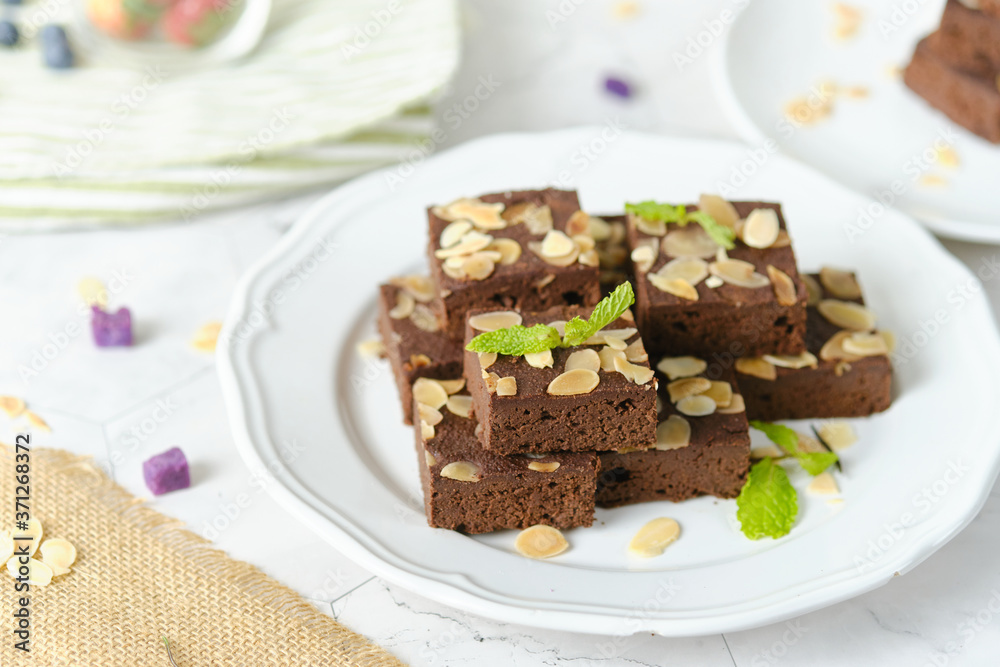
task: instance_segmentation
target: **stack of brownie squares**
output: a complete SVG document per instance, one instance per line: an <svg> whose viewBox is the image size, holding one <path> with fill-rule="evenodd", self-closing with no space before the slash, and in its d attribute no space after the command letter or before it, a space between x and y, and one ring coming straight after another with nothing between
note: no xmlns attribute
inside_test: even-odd
<svg viewBox="0 0 1000 667"><path fill-rule="evenodd" d="M752 463L748 419L865 416L889 406L889 340L877 331L852 273L827 268L815 276L800 275L780 205L760 202L730 202L708 195L681 211L698 212L730 230L734 240L722 245L698 223L649 219L641 211L595 217L582 212L576 193L550 189L484 195L429 208L429 276L397 277L381 287L378 324L398 387L405 422L413 425L428 523L472 534L545 524L561 529L592 525L595 508L662 500L679 501L698 496L737 497ZM549 325L561 334L574 316L586 320L601 299L627 280L633 284L635 304L580 344L516 356L466 350L474 336L515 326Z"/></svg>
<svg viewBox="0 0 1000 667"><path fill-rule="evenodd" d="M1000 0L948 0L938 30L919 42L904 76L905 83L915 92L936 108L967 129L994 143L1000 143Z"/></svg>

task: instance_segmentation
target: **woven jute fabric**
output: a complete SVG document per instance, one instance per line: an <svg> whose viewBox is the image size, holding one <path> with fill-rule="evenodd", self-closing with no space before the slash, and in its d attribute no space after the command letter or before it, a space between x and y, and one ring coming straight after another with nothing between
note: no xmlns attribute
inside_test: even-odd
<svg viewBox="0 0 1000 667"><path fill-rule="evenodd" d="M63 451L39 449L30 452L30 511L42 523L45 536L65 538L76 546L78 555L71 573L54 579L48 587L30 587L31 650L28 655L14 648L14 612L20 593L14 592L14 580L5 573L0 576L3 605L0 627L0 665L171 667L162 638L167 637L177 667L238 666L366 666L401 665L397 659L325 615L295 593L271 579L251 565L231 559L173 519L152 510L115 483L88 460ZM15 473L12 449L0 447L0 530L13 526Z"/></svg>

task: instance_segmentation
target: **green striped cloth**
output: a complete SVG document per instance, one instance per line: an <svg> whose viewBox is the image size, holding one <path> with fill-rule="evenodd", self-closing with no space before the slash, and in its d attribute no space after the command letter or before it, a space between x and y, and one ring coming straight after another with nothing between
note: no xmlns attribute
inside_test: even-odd
<svg viewBox="0 0 1000 667"><path fill-rule="evenodd" d="M208 210L254 202L345 179L401 159L433 130L428 100L444 85L457 64L459 37L454 0L274 0L269 25L260 45L248 56L236 62L177 73L166 72L149 65L125 67L85 53L80 68L55 72L41 67L37 41L29 38L18 50L0 54L0 231L23 231L98 224L131 224L170 218L188 218ZM21 9L22 21L30 21L31 4Z"/></svg>

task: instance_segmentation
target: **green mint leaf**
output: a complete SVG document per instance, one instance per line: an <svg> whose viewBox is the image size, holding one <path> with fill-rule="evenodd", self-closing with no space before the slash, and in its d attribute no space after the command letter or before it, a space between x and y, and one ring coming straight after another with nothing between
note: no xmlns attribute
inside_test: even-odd
<svg viewBox="0 0 1000 667"><path fill-rule="evenodd" d="M751 420L750 425L754 428L763 432L773 442L790 455L795 457L800 464L810 475L814 476L819 474L838 461L837 455L832 452L808 452L801 449L799 445L799 435L792 429L782 425L768 423L756 420Z"/></svg>
<svg viewBox="0 0 1000 667"><path fill-rule="evenodd" d="M555 348L560 344L559 332L554 328L540 323L530 327L519 325L480 334L474 337L465 348L468 350L479 353L493 352L511 356L516 356L541 352Z"/></svg>
<svg viewBox="0 0 1000 667"><path fill-rule="evenodd" d="M728 250L735 247L735 234L734 230L718 222L710 215L702 211L694 211L687 214L686 218L699 224L716 244Z"/></svg>
<svg viewBox="0 0 1000 667"><path fill-rule="evenodd" d="M650 200L635 204L629 203L624 204L626 212L631 213L652 222L678 223L684 221L685 209L683 206L675 206Z"/></svg>
<svg viewBox="0 0 1000 667"><path fill-rule="evenodd" d="M764 537L779 538L789 533L798 513L797 493L791 484L783 468L768 457L753 465L746 482L737 499L737 518L740 523L742 532L750 539L757 540Z"/></svg>
<svg viewBox="0 0 1000 667"><path fill-rule="evenodd" d="M628 308L634 303L635 299L631 284L626 281L618 286L614 291L597 304L587 321L576 316L566 324L562 345L568 347L582 344L596 333L619 317Z"/></svg>

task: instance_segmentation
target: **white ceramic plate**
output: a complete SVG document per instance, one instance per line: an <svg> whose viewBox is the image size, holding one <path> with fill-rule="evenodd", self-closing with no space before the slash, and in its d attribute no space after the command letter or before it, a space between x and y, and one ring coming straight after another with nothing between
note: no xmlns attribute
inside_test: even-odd
<svg viewBox="0 0 1000 667"><path fill-rule="evenodd" d="M943 235L981 241L1000 242L1000 192L995 185L1000 168L1000 148L956 125L909 90L889 68L908 64L917 41L937 28L944 0L902 3L897 0L874 0L864 4L865 19L855 39L841 43L833 39L832 3L755 0L742 11L717 54L715 73L724 107L740 133L750 144L761 145L770 138L786 153L816 167L850 187L874 197L897 188L891 203ZM837 100L832 115L820 123L796 128L783 121L783 110L789 100L808 94L811 88L825 79L846 86L861 85L870 90L867 100ZM948 169L921 156L940 135L951 143L961 162L957 169ZM935 186L921 183L926 175L944 178L948 184Z"/></svg>
<svg viewBox="0 0 1000 667"><path fill-rule="evenodd" d="M679 504L661 503L598 511L595 527L567 531L573 549L548 562L531 561L515 554L513 531L473 538L427 527L423 515L412 431L403 424L388 365L359 358L354 345L374 335L376 285L393 275L424 269L425 206L467 195L554 183L579 189L585 208L595 212L620 211L626 200L692 201L745 156L745 146L615 132L604 128L584 128L543 134L512 134L483 138L431 158L392 191L387 170L358 179L327 196L241 282L220 340L220 373L239 450L252 470L270 469L276 481L267 487L291 513L371 572L432 599L507 622L590 633L696 635L758 626L812 610L869 590L910 569L950 539L974 517L993 483L1000 459L999 379L1000 345L987 303L977 292L958 298L959 290L979 283L921 227L894 210L852 244L840 227L866 200L787 158L775 156L758 171L752 194L783 202L803 267L827 263L858 268L881 324L897 332L904 352L916 350L897 370L898 400L887 414L855 422L862 441L844 454L843 504L835 508L803 495L801 517L788 538L750 542L735 529L734 502L705 498ZM658 559L631 561L624 550L633 533L648 520L666 514L683 524L683 537ZM948 319L929 336L921 332L939 312Z"/></svg>

